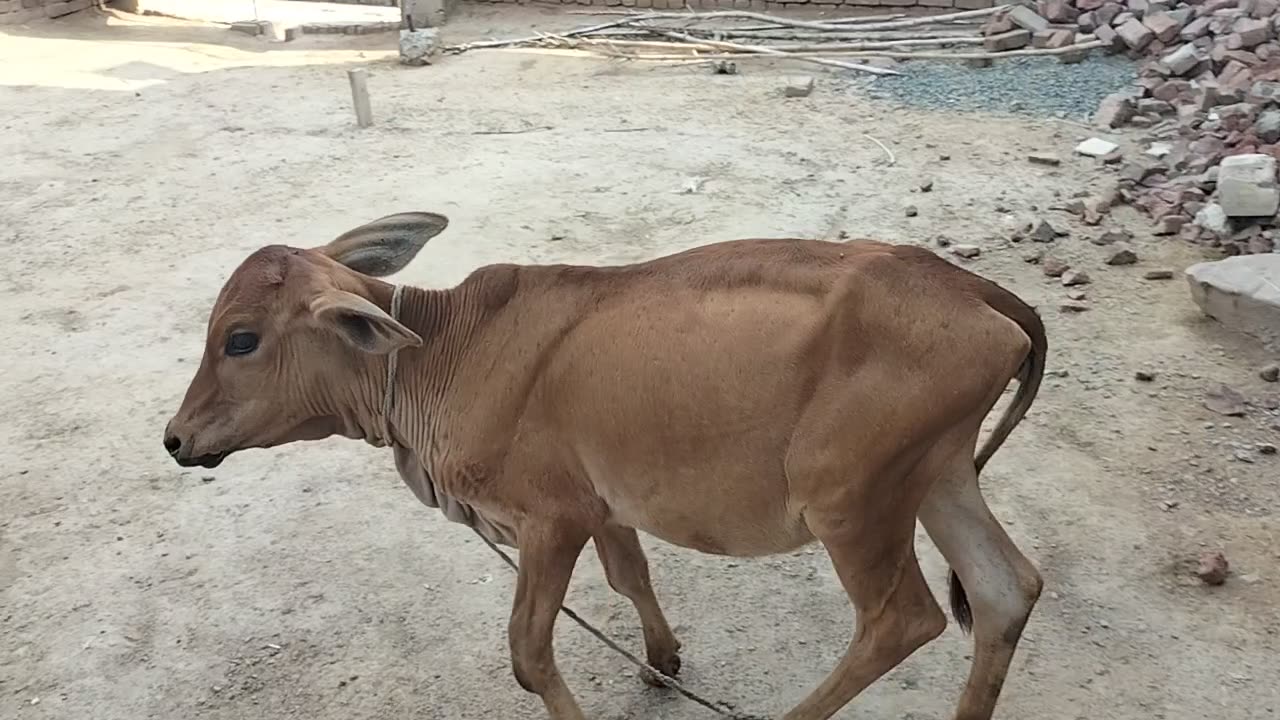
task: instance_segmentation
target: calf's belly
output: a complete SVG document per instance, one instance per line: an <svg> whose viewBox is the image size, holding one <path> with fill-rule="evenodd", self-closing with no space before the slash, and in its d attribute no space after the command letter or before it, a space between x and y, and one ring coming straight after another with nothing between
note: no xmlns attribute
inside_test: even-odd
<svg viewBox="0 0 1280 720"><path fill-rule="evenodd" d="M788 500L786 478L781 474L767 480L738 477L690 478L676 471L662 479L615 476L611 483L597 483L597 491L608 507L611 522L634 528L672 544L711 554L742 557L756 557L792 551L814 540L799 511Z"/></svg>

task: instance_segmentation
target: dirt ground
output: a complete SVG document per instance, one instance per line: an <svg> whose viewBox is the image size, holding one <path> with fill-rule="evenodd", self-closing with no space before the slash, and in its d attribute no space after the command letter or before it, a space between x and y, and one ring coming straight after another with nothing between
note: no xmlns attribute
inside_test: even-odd
<svg viewBox="0 0 1280 720"><path fill-rule="evenodd" d="M1182 280L1143 281L1146 269L1182 269L1202 256L1178 241L1152 238L1136 215L1121 209L1114 220L1137 231L1138 266L1106 267L1088 229L1047 206L1107 181L1107 173L1069 151L1086 130L1071 123L903 111L867 100L822 71L810 99L782 99L779 86L795 66L748 64L738 77L531 53L471 54L419 70L394 63L394 36L308 38L280 47L197 23L84 15L0 34L0 234L5 328L0 403L0 717L30 719L306 718L315 720L543 717L540 704L511 679L504 635L514 578L468 531L419 505L395 475L389 454L345 439L241 454L214 471L182 471L164 455L160 434L199 361L208 309L223 280L247 253L270 242L313 245L366 220L408 208L445 212L454 223L399 277L440 287L491 261L623 263L715 240L751 236L861 236L931 245L940 237L984 248L968 265L1039 305L1051 333L1050 377L1030 416L984 474L987 497L1047 579L997 716L1004 718L1262 720L1280 715L1279 461L1251 448L1277 439L1276 386L1258 379L1264 349L1200 317ZM684 644L685 681L700 692L757 713L782 714L830 670L851 634L850 608L821 551L735 562L647 541L660 597ZM562 618L556 635L561 666L591 718L710 718L710 713L668 692L645 689L626 662ZM949 719L968 667L969 643L954 626L854 702L840 717ZM1013 226L1043 214L1073 231L1049 249L1090 273L1088 313L1059 312L1067 291L1022 259L1029 248L1008 241ZM635 650L640 627L628 603L608 590L593 553L585 553L568 603ZM577 19L505 8L472 10L449 27L450 38L508 33ZM345 68L371 64L376 126L354 128ZM1232 560L1232 579L1213 589L1190 577L1186 562L1218 548ZM1227 382L1253 401L1245 417L1222 418L1202 406L1205 391ZM942 593L945 566L922 534L920 545L930 582ZM1058 169L1027 163L1034 151L1062 154ZM868 135L887 143L898 159L891 167Z"/></svg>

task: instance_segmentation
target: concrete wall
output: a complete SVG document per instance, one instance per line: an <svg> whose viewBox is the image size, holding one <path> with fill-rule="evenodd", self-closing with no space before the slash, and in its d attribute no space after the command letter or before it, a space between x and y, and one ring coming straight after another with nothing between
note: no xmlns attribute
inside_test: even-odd
<svg viewBox="0 0 1280 720"><path fill-rule="evenodd" d="M94 5L94 0L0 0L0 26L20 24L43 18L55 18L86 9Z"/></svg>

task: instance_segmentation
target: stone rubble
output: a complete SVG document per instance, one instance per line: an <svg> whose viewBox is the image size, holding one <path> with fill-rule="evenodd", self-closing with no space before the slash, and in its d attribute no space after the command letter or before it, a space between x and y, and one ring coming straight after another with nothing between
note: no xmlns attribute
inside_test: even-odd
<svg viewBox="0 0 1280 720"><path fill-rule="evenodd" d="M1276 252L1280 230L1280 189L1275 164L1280 158L1280 0L1039 0L990 17L983 29L988 49L1006 50L1024 46L1053 47L1071 34L1073 44L1101 41L1105 53L1122 53L1139 62L1137 82L1129 89L1106 97L1100 104L1093 121L1101 129L1145 128L1145 151L1138 157L1124 157L1111 141L1093 137L1078 145L1076 152L1118 167L1120 180L1120 201L1133 205L1152 219L1156 235L1176 236L1236 255Z"/></svg>

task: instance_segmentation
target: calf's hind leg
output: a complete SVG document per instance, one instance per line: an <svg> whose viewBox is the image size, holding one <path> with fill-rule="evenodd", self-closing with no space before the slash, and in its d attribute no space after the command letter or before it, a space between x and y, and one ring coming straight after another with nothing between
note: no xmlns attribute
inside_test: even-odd
<svg viewBox="0 0 1280 720"><path fill-rule="evenodd" d="M787 720L827 720L853 699L857 694L944 630L947 621L925 581L914 550L915 508L882 500L857 511L806 513L806 519L815 536L824 544L855 610L854 636L843 658L825 681L783 718Z"/></svg>
<svg viewBox="0 0 1280 720"><path fill-rule="evenodd" d="M660 607L652 586L647 560L637 534L633 528L609 525L594 535L595 546L610 586L633 603L640 617L648 664L669 676L676 676L681 666L679 651L681 646L671 629ZM647 672L641 675L648 684L656 686L663 685Z"/></svg>
<svg viewBox="0 0 1280 720"><path fill-rule="evenodd" d="M947 475L939 479L923 504L920 513L920 521L958 577L971 609L975 647L971 671L955 715L956 720L989 720L992 716L1023 629L1042 589L1041 576L1033 565L1017 548L990 511L980 492L976 468L969 453L965 453L951 464Z"/></svg>

